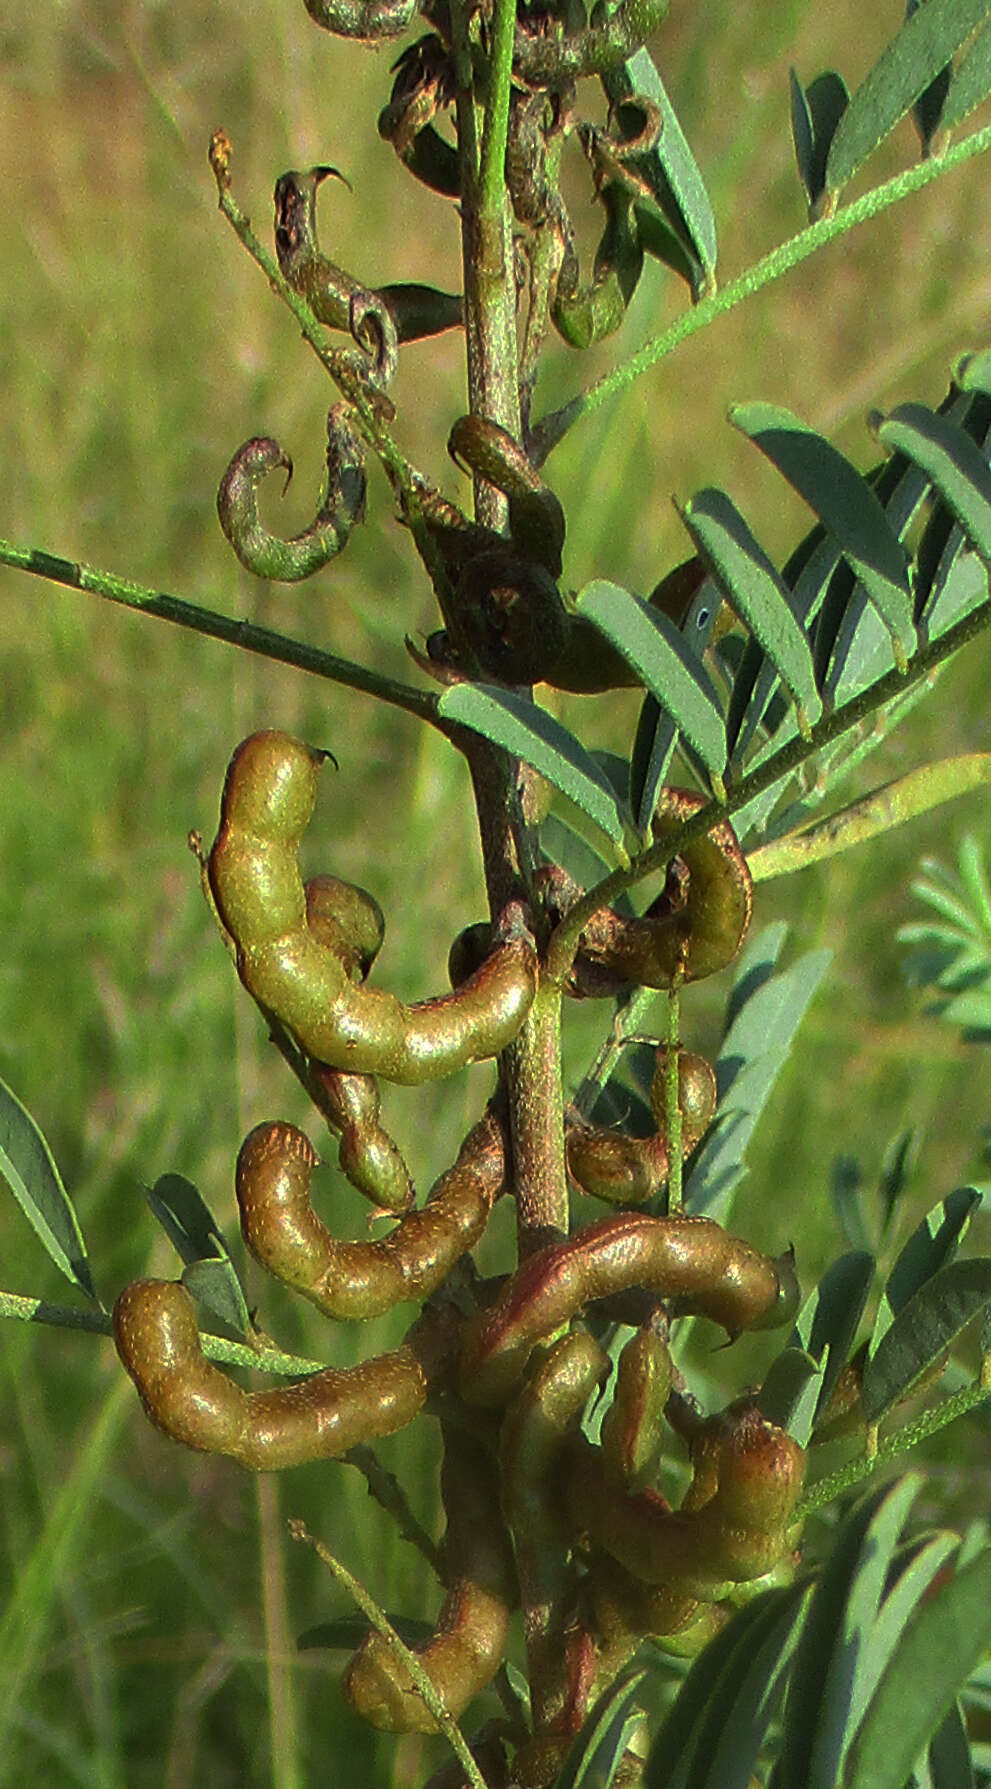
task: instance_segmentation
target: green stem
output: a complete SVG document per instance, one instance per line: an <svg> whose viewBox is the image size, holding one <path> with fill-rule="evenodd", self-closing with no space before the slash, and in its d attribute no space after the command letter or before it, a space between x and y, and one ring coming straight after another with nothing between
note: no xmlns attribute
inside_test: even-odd
<svg viewBox="0 0 991 1789"><path fill-rule="evenodd" d="M679 1051L680 1047L680 998L677 984L668 993L666 1035L665 1120L669 1161L668 1213L679 1213L683 1207L682 1117L680 1097Z"/></svg>
<svg viewBox="0 0 991 1789"><path fill-rule="evenodd" d="M915 685L965 645L985 631L991 623L991 600L986 600L937 638L920 648L902 672L896 667L815 724L807 738L796 736L729 789L725 801L710 801L667 842L655 845L587 891L556 930L548 951L548 975L562 983L570 968L581 933L593 914L649 875L660 872L693 841L706 835L719 821L728 819L793 772L824 746L830 744L894 698Z"/></svg>
<svg viewBox="0 0 991 1789"><path fill-rule="evenodd" d="M327 1363L287 1353L274 1347L255 1348L211 1333L201 1333L200 1339L205 1357L223 1364L246 1368L273 1375L302 1376L326 1371ZM56 1305L46 1300L0 1291L0 1319L4 1318L88 1331L107 1336L113 1335L112 1318L104 1312Z"/></svg>
<svg viewBox="0 0 991 1789"><path fill-rule="evenodd" d="M541 419L533 429L533 453L538 467L579 418L592 414L604 401L625 389L689 338L808 259L811 255L859 225L919 191L945 173L991 147L991 125L951 147L940 159L931 158L897 175L837 211L832 217L822 218L768 254L712 296L705 299L648 342L626 362L610 371L583 393Z"/></svg>
<svg viewBox="0 0 991 1789"><path fill-rule="evenodd" d="M501 218L505 204L505 162L512 77L512 64L516 18L516 0L495 0L489 71L488 101L481 148L478 194L480 214Z"/></svg>
<svg viewBox="0 0 991 1789"><path fill-rule="evenodd" d="M0 539L0 563L164 620L278 662L285 663L344 686L366 693L437 726L436 696L305 643L244 620L236 619L94 568Z"/></svg>
<svg viewBox="0 0 991 1789"><path fill-rule="evenodd" d="M807 1490L796 1511L796 1519L800 1519L871 1476L877 1468L890 1462L991 1398L991 1385L983 1385L979 1381L955 1394L902 1428L880 1445L872 1455L865 1454L818 1480Z"/></svg>
<svg viewBox="0 0 991 1789"><path fill-rule="evenodd" d="M631 1035L640 1031L648 1013L657 996L657 990L638 987L618 1013L595 1058L583 1079L572 1102L581 1117L589 1118L599 1095L611 1076Z"/></svg>

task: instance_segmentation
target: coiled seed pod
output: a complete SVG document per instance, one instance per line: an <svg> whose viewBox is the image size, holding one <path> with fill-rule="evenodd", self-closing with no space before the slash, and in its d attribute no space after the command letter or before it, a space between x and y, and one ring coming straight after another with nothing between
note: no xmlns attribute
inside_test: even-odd
<svg viewBox="0 0 991 1789"><path fill-rule="evenodd" d="M424 1209L407 1212L390 1236L374 1241L339 1242L333 1238L311 1207L309 1188L316 1156L306 1136L291 1124L259 1124L244 1141L237 1162L236 1189L242 1232L250 1251L270 1273L297 1291L332 1318L351 1319L374 1317L406 1300L425 1300L446 1278L454 1264L480 1237L504 1177L504 1146L499 1124L488 1113L468 1135L452 1168L439 1178Z"/></svg>
<svg viewBox="0 0 991 1789"><path fill-rule="evenodd" d="M467 1435L445 1424L441 1492L447 1520L443 1557L448 1588L433 1638L416 1650L449 1714L458 1719L470 1700L490 1682L503 1658L515 1588L511 1553L499 1509L497 1484L490 1455ZM395 1732L435 1732L436 1724L402 1663L377 1634L371 1634L351 1661L343 1680L344 1693L357 1712L379 1729Z"/></svg>
<svg viewBox="0 0 991 1789"><path fill-rule="evenodd" d="M665 1085L667 1050L660 1048L649 1098L659 1129L646 1139L583 1123L573 1117L566 1128L566 1156L569 1175L585 1193L613 1203L639 1205L656 1196L667 1183L670 1167L670 1152L665 1126ZM679 1050L679 1103L682 1114L682 1157L689 1155L710 1125L716 1109L717 1091L715 1075L705 1058Z"/></svg>
<svg viewBox="0 0 991 1789"><path fill-rule="evenodd" d="M696 1464L696 1477L681 1509L673 1512L655 1492L645 1491L636 1496L619 1496L599 1452L579 1437L570 1441L565 1482L571 1516L576 1528L642 1582L678 1591L704 1602L723 1601L735 1584L764 1577L790 1548L789 1530L803 1482L805 1457L802 1449L781 1429L766 1421L752 1404L740 1404L713 1421L705 1458Z"/></svg>
<svg viewBox="0 0 991 1789"><path fill-rule="evenodd" d="M124 1288L114 1307L114 1334L119 1357L136 1386L148 1418L169 1437L200 1451L225 1455L254 1470L275 1470L315 1460L339 1457L355 1445L403 1428L424 1405L428 1388L450 1346L450 1337L429 1324L418 1325L401 1348L350 1369L329 1369L299 1383L273 1390L247 1392L205 1359L191 1297L181 1283L141 1278Z"/></svg>
<svg viewBox="0 0 991 1789"><path fill-rule="evenodd" d="M282 732L270 731L253 735L236 750L228 769L221 805L220 827L209 858L210 884L219 914L234 942L240 981L263 1008L281 1021L308 1055L333 1068L380 1075L402 1084L417 1084L449 1074L470 1062L498 1054L516 1036L534 999L536 983L535 951L526 937L497 945L482 968L457 993L412 1005L352 980L355 950L328 947L307 923L306 900L297 860L299 843L315 804L317 771L323 755Z"/></svg>
<svg viewBox="0 0 991 1789"><path fill-rule="evenodd" d="M723 821L702 838L693 841L670 863L664 889L643 917L629 920L605 909L594 915L581 937L580 954L589 961L635 985L668 989L675 980L700 980L725 967L736 956L751 921L754 888L744 856L731 826ZM684 822L706 805L703 797L692 792L663 789L651 829L658 845L673 837Z"/></svg>
<svg viewBox="0 0 991 1789"><path fill-rule="evenodd" d="M340 403L330 410L327 418L326 491L312 524L288 541L266 529L259 520L258 489L269 472L278 468L286 471L286 489L293 475L293 461L272 438L253 438L236 452L223 476L216 501L222 531L244 567L260 578L289 583L305 580L332 560L345 547L355 525L364 519L366 491L363 444L352 426L350 404Z"/></svg>
<svg viewBox="0 0 991 1789"><path fill-rule="evenodd" d="M638 1491L656 1475L663 1437L662 1418L673 1381L673 1367L667 1342L653 1326L642 1326L625 1345L618 1359L613 1400L602 1421L600 1443L608 1471L629 1491Z"/></svg>

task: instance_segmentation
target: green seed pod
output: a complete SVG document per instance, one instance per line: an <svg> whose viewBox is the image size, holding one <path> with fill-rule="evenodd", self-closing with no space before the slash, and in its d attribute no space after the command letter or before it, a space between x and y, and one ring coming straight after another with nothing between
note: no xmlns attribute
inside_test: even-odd
<svg viewBox="0 0 991 1789"><path fill-rule="evenodd" d="M656 1476L663 1439L663 1414L672 1385L673 1367L667 1342L652 1326L644 1326L629 1339L618 1358L613 1400L603 1419L600 1440L607 1468L628 1491L637 1491Z"/></svg>
<svg viewBox="0 0 991 1789"><path fill-rule="evenodd" d="M307 1067L307 1084L328 1124L341 1135L338 1156L339 1167L351 1184L377 1207L398 1214L407 1210L413 1202L414 1191L408 1168L397 1146L379 1121L380 1099L376 1077L333 1070L313 1062Z"/></svg>
<svg viewBox="0 0 991 1789"><path fill-rule="evenodd" d="M619 1496L601 1453L579 1437L570 1441L565 1482L571 1518L577 1529L643 1583L680 1591L703 1602L724 1601L734 1584L764 1577L791 1548L790 1530L803 1481L805 1457L802 1449L781 1429L763 1419L753 1406L736 1406L715 1421L720 1429L715 1451L704 1460L681 1510L672 1512L657 1494L648 1490L636 1496Z"/></svg>
<svg viewBox="0 0 991 1789"><path fill-rule="evenodd" d="M733 1333L791 1321L798 1303L791 1260L772 1261L707 1218L682 1216L659 1219L630 1213L608 1216L569 1239L533 1253L509 1280L494 1304L467 1327L459 1377L462 1396L471 1404L498 1405L506 1400L537 1343L568 1322L588 1303L639 1286L674 1304L680 1314L700 1313Z"/></svg>
<svg viewBox="0 0 991 1789"><path fill-rule="evenodd" d="M330 1316L339 1319L362 1319L380 1314L407 1300L424 1301L447 1277L453 1266L481 1236L504 1177L504 1143L499 1125L488 1113L470 1132L453 1167L439 1178L424 1209L407 1212L391 1235L375 1241L339 1242L332 1237L312 1208L309 1188L316 1155L304 1134L289 1123L265 1123L254 1128L241 1147L236 1170L236 1193L244 1242L262 1266Z"/></svg>
<svg viewBox="0 0 991 1789"><path fill-rule="evenodd" d="M136 1386L147 1415L168 1436L200 1451L226 1455L252 1470L275 1470L315 1460L339 1457L354 1446L402 1428L421 1410L444 1353L434 1331L415 1330L400 1349L346 1370L329 1369L299 1383L274 1390L246 1392L204 1358L191 1297L181 1283L141 1279L124 1288L114 1307L114 1334L119 1357Z"/></svg>
<svg viewBox="0 0 991 1789"><path fill-rule="evenodd" d="M570 1176L584 1192L613 1203L639 1205L656 1196L668 1182L670 1156L665 1123L665 1085L667 1049L660 1048L651 1088L651 1103L659 1128L652 1136L643 1138L570 1120L566 1129L566 1159ZM707 1129L715 1113L717 1097L716 1077L710 1065L702 1057L679 1050L679 1103L682 1114L682 1157L687 1158Z"/></svg>
<svg viewBox="0 0 991 1789"><path fill-rule="evenodd" d="M564 342L577 349L585 349L606 338L621 325L641 275L644 256L636 231L631 195L619 181L605 183L598 194L606 212L606 223L595 257L592 281L580 284L578 264L573 249L562 266L551 310L552 319Z"/></svg>
<svg viewBox="0 0 991 1789"><path fill-rule="evenodd" d="M597 1632L608 1646L628 1652L631 1644L647 1636L661 1642L664 1651L683 1657L693 1657L728 1620L728 1611L719 1604L702 1602L680 1590L661 1585L646 1585L604 1552L595 1552L590 1563L587 1584Z"/></svg>
<svg viewBox="0 0 991 1789"><path fill-rule="evenodd" d="M325 493L313 522L297 536L287 540L270 532L261 524L258 508L258 488L267 474L274 469L286 470L286 490L292 477L293 462L272 438L255 438L245 443L235 454L222 478L216 502L222 531L244 567L258 577L288 583L305 580L332 560L345 546L355 525L364 518L366 487L363 446L352 425L350 404L340 403L329 411L327 421L327 477Z"/></svg>
<svg viewBox="0 0 991 1789"><path fill-rule="evenodd" d="M378 327L382 335L394 334L399 343L436 334L460 324L463 312L462 298L421 285L400 283L373 290L366 287L321 252L316 226L316 197L321 182L338 171L323 164L305 171L290 170L278 179L275 189L275 243L280 269L288 284L306 299L317 318L331 328L353 333L353 307L356 299L367 314L378 307L387 313L387 323Z"/></svg>
<svg viewBox="0 0 991 1789"><path fill-rule="evenodd" d="M446 1514L445 1569L448 1590L433 1638L416 1650L449 1714L457 1720L473 1697L490 1682L503 1658L515 1588L511 1553L499 1510L497 1484L490 1455L471 1438L449 1425L444 1428L444 1461L440 1488ZM359 1714L379 1729L394 1732L434 1732L437 1726L404 1666L379 1635L371 1633L351 1662L343 1679L344 1694Z"/></svg>
<svg viewBox="0 0 991 1789"><path fill-rule="evenodd" d="M518 1033L535 996L536 968L533 947L527 938L497 944L482 968L453 994L413 1005L351 980L357 955L327 947L309 926L296 852L315 803L317 770L323 755L285 734L272 731L253 735L237 749L228 769L222 800L220 827L208 861L210 884L218 912L234 942L240 980L255 1000L287 1028L309 1056L336 1069L381 1075L408 1086L447 1075L470 1062L497 1055Z"/></svg>
<svg viewBox="0 0 991 1789"><path fill-rule="evenodd" d="M670 863L664 889L642 918L626 919L605 908L593 916L580 941L580 953L592 962L640 987L668 988L677 980L699 980L725 967L737 954L750 924L754 890L746 861L730 823L721 822L702 838L694 841ZM682 824L705 805L705 797L691 792L663 789L652 826L654 841L660 845L675 835Z"/></svg>

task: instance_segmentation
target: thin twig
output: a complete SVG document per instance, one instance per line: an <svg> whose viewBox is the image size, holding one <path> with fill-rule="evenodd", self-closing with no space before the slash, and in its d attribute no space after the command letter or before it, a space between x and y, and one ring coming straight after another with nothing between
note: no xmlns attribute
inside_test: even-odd
<svg viewBox="0 0 991 1789"><path fill-rule="evenodd" d="M291 1537L310 1546L322 1562L345 1589L376 1631L401 1661L428 1709L456 1755L473 1789L486 1789L486 1785L465 1739L418 1656L405 1645L383 1611L361 1584L325 1546L311 1534L300 1519L289 1522Z"/></svg>
<svg viewBox="0 0 991 1789"><path fill-rule="evenodd" d="M688 339L853 228L916 193L943 174L991 147L991 125L951 147L941 158L930 158L899 174L837 211L832 217L821 219L773 250L716 293L681 315L669 328L646 343L631 359L610 371L587 390L539 420L532 432L533 458L539 467L578 420L592 413L609 398L622 391Z"/></svg>

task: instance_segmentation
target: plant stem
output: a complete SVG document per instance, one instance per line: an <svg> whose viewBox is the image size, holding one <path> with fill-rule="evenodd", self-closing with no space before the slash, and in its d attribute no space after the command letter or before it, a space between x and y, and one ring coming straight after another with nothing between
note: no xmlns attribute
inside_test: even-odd
<svg viewBox="0 0 991 1789"><path fill-rule="evenodd" d="M110 573L0 539L0 563L161 619L375 697L437 726L436 698L432 692L420 690L355 663L251 622L230 617Z"/></svg>
<svg viewBox="0 0 991 1789"><path fill-rule="evenodd" d="M625 389L687 339L808 259L811 255L859 225L920 190L945 173L991 147L991 125L950 147L941 158L931 158L901 173L837 211L832 217L822 218L769 253L719 291L679 317L666 331L648 341L638 352L560 408L547 414L534 426L532 440L535 463L540 466L577 420L593 413L604 401Z"/></svg>
<svg viewBox="0 0 991 1789"><path fill-rule="evenodd" d="M911 1447L917 1445L957 1419L987 1402L991 1395L991 1386L977 1381L942 1402L896 1432L871 1454L863 1454L844 1466L816 1481L806 1492L796 1510L797 1520L829 1502L873 1474L876 1469L898 1458Z"/></svg>
<svg viewBox="0 0 991 1789"><path fill-rule="evenodd" d="M561 1049L561 992L549 983L540 990L527 1021L506 1059L516 1196L518 1244L521 1257L567 1234L569 1206L563 1144L563 1095Z"/></svg>

